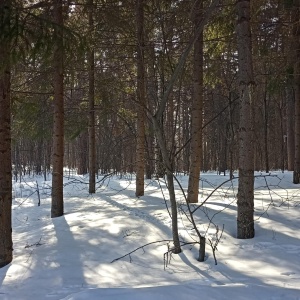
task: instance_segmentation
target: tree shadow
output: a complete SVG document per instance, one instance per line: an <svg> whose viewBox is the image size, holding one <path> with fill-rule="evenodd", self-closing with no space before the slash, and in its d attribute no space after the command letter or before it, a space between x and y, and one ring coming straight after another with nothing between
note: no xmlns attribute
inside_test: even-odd
<svg viewBox="0 0 300 300"><path fill-rule="evenodd" d="M10 265L9 263L8 265L0 269L0 298L0 300L2 296L1 295L4 295L4 297L6 293L3 290L3 292L1 291L2 287L2 285L7 275Z"/></svg>

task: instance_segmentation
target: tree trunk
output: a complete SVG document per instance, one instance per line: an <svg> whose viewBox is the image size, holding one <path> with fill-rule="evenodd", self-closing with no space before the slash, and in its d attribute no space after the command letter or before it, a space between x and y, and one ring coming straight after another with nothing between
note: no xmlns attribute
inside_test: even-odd
<svg viewBox="0 0 300 300"><path fill-rule="evenodd" d="M254 220L253 216L254 212L254 173L253 128L253 118L252 111L253 107L254 85L252 58L251 29L250 28L250 0L238 0L236 4L238 19L236 27L239 65L239 83L240 105L239 143L239 180L238 189L237 212L237 237L242 239L253 238L254 236Z"/></svg>
<svg viewBox="0 0 300 300"><path fill-rule="evenodd" d="M138 197L144 195L144 184L145 162L145 102L145 77L144 54L144 0L136 0L136 17L137 39L137 99L138 103L137 110L137 120L136 155L136 196Z"/></svg>
<svg viewBox="0 0 300 300"><path fill-rule="evenodd" d="M286 101L287 105L286 112L287 119L286 117L287 125L287 141L288 167L288 171L293 171L294 169L295 148L295 139L294 124L295 126L294 117L294 108L295 110L294 93L292 87L288 84L285 91L286 93Z"/></svg>
<svg viewBox="0 0 300 300"><path fill-rule="evenodd" d="M88 134L87 130L84 130L77 138L77 158L78 156L77 163L77 174L80 175L84 175L88 173L88 163L89 165L88 156L88 151L87 147L88 143Z"/></svg>
<svg viewBox="0 0 300 300"><path fill-rule="evenodd" d="M154 138L153 133L152 124L148 124L148 130L149 132L146 137L146 146L147 150L146 153L147 153L145 169L146 169L146 179L151 179L155 169L154 164L154 157L153 155L155 151L154 146Z"/></svg>
<svg viewBox="0 0 300 300"><path fill-rule="evenodd" d="M293 18L293 22L294 26L293 25L294 48L295 55L294 74L294 80L295 102L295 157L294 164L293 183L297 184L300 183L300 22L299 14L300 12L300 0L294 0Z"/></svg>
<svg viewBox="0 0 300 300"><path fill-rule="evenodd" d="M64 77L63 73L64 69L63 64L63 28L62 30L63 23L62 4L62 0L53 0L53 7L54 22L56 26L54 32L54 50L53 61L54 79L53 83L54 89L54 97L53 104L54 108L53 121L53 131L52 164L53 169L52 180L52 195L51 216L52 218L62 216L64 212L63 199L63 172L64 150L64 92L63 81Z"/></svg>
<svg viewBox="0 0 300 300"><path fill-rule="evenodd" d="M204 262L205 260L205 251L206 239L203 235L202 237L201 235L200 240L199 254L198 261L200 262Z"/></svg>
<svg viewBox="0 0 300 300"><path fill-rule="evenodd" d="M198 198L199 182L201 165L202 159L202 123L203 119L202 115L203 103L203 29L197 38L194 44L194 72L193 76L194 80L193 89L193 97L191 117L191 141L190 164L190 169L188 187L188 199L187 197L189 203L198 203ZM194 22L195 34L202 20L203 8L203 0L197 0L194 6Z"/></svg>
<svg viewBox="0 0 300 300"><path fill-rule="evenodd" d="M287 52L287 71L288 71L285 90L286 106L286 136L287 158L287 163L288 171L294 171L295 153L295 117L294 119L295 113L295 98L293 84L294 84L293 79L293 66L296 56L293 50L298 40L294 40L293 31L294 28L292 26L287 38L285 44L288 44L287 49L291 50ZM291 22L296 18L295 13L292 9L288 9L287 15L288 15L287 20Z"/></svg>
<svg viewBox="0 0 300 300"><path fill-rule="evenodd" d="M267 102L267 83L265 86L264 99L263 97L264 109L264 143L265 161L265 168L267 174L269 171L269 161L268 142L268 121L269 123L268 112L269 108Z"/></svg>
<svg viewBox="0 0 300 300"><path fill-rule="evenodd" d="M162 127L156 117L152 117L153 125L158 144L160 148L164 164L166 170L168 189L170 200L171 205L172 225L172 233L174 246L173 253L179 254L181 250L178 229L178 216L176 198L175 193L173 173L173 169L166 145L166 142L163 135L163 131Z"/></svg>
<svg viewBox="0 0 300 300"><path fill-rule="evenodd" d="M148 53L149 58L149 62L147 70L147 86L146 90L147 92L147 96L148 108L151 114L154 114L155 104L158 100L158 93L157 78L155 66L155 59L156 61L155 52L155 46L153 42L149 42ZM145 169L146 167L146 178L151 179L155 172L155 156L156 152L155 145L155 139L154 135L153 124L149 118L147 121L146 133L147 131L146 137L147 153Z"/></svg>
<svg viewBox="0 0 300 300"><path fill-rule="evenodd" d="M89 100L89 193L95 193L95 184L96 162L96 155L95 132L95 115L94 84L94 49L92 45L92 50L91 48L88 55L89 78L89 92L88 96ZM90 5L89 10L89 28L92 35L94 30L93 13L93 0L90 0L89 5Z"/></svg>
<svg viewBox="0 0 300 300"><path fill-rule="evenodd" d="M10 95L10 66L9 62L10 60L9 45L6 39L9 38L1 32L0 43L0 56L2 61L0 63L0 166L1 164L0 171L0 268L8 264L12 261L12 254L13 250L12 237L11 213L12 197L12 171L11 148L11 113L10 102L11 104ZM5 32L9 32L10 28L10 8L11 4L10 1L2 1L0 3L0 25L4 33Z"/></svg>

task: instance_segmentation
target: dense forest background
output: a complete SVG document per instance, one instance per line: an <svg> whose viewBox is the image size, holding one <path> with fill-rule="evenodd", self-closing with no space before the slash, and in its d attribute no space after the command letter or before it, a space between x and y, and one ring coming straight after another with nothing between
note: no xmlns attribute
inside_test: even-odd
<svg viewBox="0 0 300 300"><path fill-rule="evenodd" d="M1 113L0 141L2 170L0 175L3 189L2 211L9 211L11 204L11 171L16 181L24 174L53 174L52 197L52 218L63 214L63 168L74 169L80 174L90 174L89 193L95 193L95 177L111 173L136 173L136 196L143 196L144 178L167 176L171 202L173 174L182 173L190 175L188 202L197 202L199 173L214 170L232 176L234 170L240 169L246 180L253 171L294 170L294 183L299 183L300 167L300 82L299 11L300 1L259 0L220 1L154 0L102 1L98 0L76 1L33 1L1 0L0 4L1 32L0 52L1 56ZM238 194L243 198L253 198L253 193L241 185ZM245 238L252 237L251 229L238 233ZM11 223L8 217L1 224L3 229ZM173 201L172 211L173 217L177 207ZM253 214L253 205L248 210ZM175 242L175 251L180 251ZM242 193L246 189L250 196Z"/></svg>
<svg viewBox="0 0 300 300"><path fill-rule="evenodd" d="M65 166L77 169L79 174L88 173L88 154L89 78L88 51L94 48L95 105L96 149L96 168L98 172L135 172L136 121L139 110L136 93L137 69L137 49L134 1L94 1L92 8L84 1L64 3L64 19L65 42L60 50L64 55L65 141ZM289 140L294 129L294 90L292 85L294 60L291 45L294 40L292 19L293 10L287 1L252 1L252 18L253 67L257 93L255 105L255 170L293 169L293 139ZM39 172L50 169L53 108L53 67L50 60L53 42L53 24L50 18L53 13L51 3L31 4L21 0L15 10L19 35L13 37L12 47L14 63L11 80L13 161L15 173L24 172ZM237 79L238 63L236 39L234 31L236 19L234 9L234 1L222 1L204 32L203 103L203 138L202 171L238 169L237 131L239 122L238 103L238 83ZM154 112L180 57L193 35L193 25L191 21L193 1L145 1L144 34L144 57L147 110ZM174 86L169 98L163 118L165 137L168 147L174 154L174 170L189 173L189 147L193 77L192 56L187 59L186 64ZM159 155L150 122L144 117L146 130L146 164L148 177L159 172ZM88 9L92 9L94 21L93 28L88 25Z"/></svg>

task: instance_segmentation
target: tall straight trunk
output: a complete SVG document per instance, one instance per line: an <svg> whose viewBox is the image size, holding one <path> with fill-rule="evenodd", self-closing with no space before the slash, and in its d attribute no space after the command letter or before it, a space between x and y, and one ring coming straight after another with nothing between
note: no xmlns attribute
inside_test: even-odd
<svg viewBox="0 0 300 300"><path fill-rule="evenodd" d="M267 174L269 171L269 160L268 143L268 108L269 110L267 103L267 86L266 84L265 89L263 102L264 104L264 143L265 161L265 167Z"/></svg>
<svg viewBox="0 0 300 300"><path fill-rule="evenodd" d="M95 114L94 79L94 52L93 45L89 52L88 62L89 72L89 92L88 96L89 100L89 193L95 193L95 184L96 162L96 155L95 132ZM90 0L89 3L90 7L89 8L89 28L91 33L93 33L94 22L93 19L93 0Z"/></svg>
<svg viewBox="0 0 300 300"><path fill-rule="evenodd" d="M286 124L284 116L284 109L283 107L285 103L281 99L280 106L278 111L280 118L280 132L281 140L280 138L281 144L280 159L281 169L283 173L286 167L286 154L285 139L284 134L286 130Z"/></svg>
<svg viewBox="0 0 300 300"><path fill-rule="evenodd" d="M155 46L153 42L149 42L148 53L149 58L149 62L147 72L147 86L146 90L147 92L148 108L152 115L154 111L155 103L157 103L158 97L158 91L155 64ZM147 153L145 169L146 171L146 179L151 179L155 172L155 139L154 134L153 125L150 119L147 119L146 132L147 132L146 137L146 145L147 149L146 153Z"/></svg>
<svg viewBox="0 0 300 300"><path fill-rule="evenodd" d="M85 130L78 136L77 141L77 165L77 174L80 175L86 175L88 172L88 147L87 149L88 141L88 132Z"/></svg>
<svg viewBox="0 0 300 300"><path fill-rule="evenodd" d="M287 51L287 71L288 69L287 80L285 89L286 107L286 133L287 137L286 141L287 155L287 165L288 171L294 171L295 153L295 117L294 119L295 111L295 99L293 83L293 65L296 57L296 53L292 50L295 48L295 43L297 43L297 40L294 40L293 33L293 28L292 26L288 35L285 43L290 51ZM293 19L295 19L295 13L292 8L287 11L288 19L292 24Z"/></svg>
<svg viewBox="0 0 300 300"><path fill-rule="evenodd" d="M10 86L10 47L7 36L4 34L10 30L10 9L11 3L9 0L5 1L1 0L0 3L0 24L2 31L0 34L0 56L2 61L0 63L0 167L0 245L0 268L8 264L12 261L13 246L12 241L11 207L12 203L12 169L11 146L11 129Z"/></svg>
<svg viewBox="0 0 300 300"><path fill-rule="evenodd" d="M229 98L228 96L229 102L229 109L230 127L229 131L230 141L229 150L230 168L230 179L233 179L234 175L233 176L234 168L234 158L233 158L235 150L235 132L233 122L233 115L234 109L232 101L232 96L233 96L231 92L229 92Z"/></svg>
<svg viewBox="0 0 300 300"><path fill-rule="evenodd" d="M137 126L136 149L136 196L144 196L144 184L145 162L145 109L144 107L146 102L145 99L145 77L144 54L144 0L136 0L136 18L137 40L137 99L138 103L137 108Z"/></svg>
<svg viewBox="0 0 300 300"><path fill-rule="evenodd" d="M146 137L146 145L147 149L146 154L147 152L145 169L146 173L146 179L151 179L155 171L154 160L155 147L154 146L154 138L152 124L149 122L147 127L149 132Z"/></svg>
<svg viewBox="0 0 300 300"><path fill-rule="evenodd" d="M194 44L194 72L193 77L194 81L193 86L193 98L191 116L191 139L190 162L190 167L188 187L188 199L187 197L189 203L198 203L198 196L200 172L202 159L202 125L203 119L202 115L203 105L203 29L196 40ZM196 0L194 7L194 23L195 33L196 33L200 23L202 20L203 0Z"/></svg>
<svg viewBox="0 0 300 300"><path fill-rule="evenodd" d="M288 171L293 171L294 169L295 148L295 139L294 124L295 126L294 117L294 108L295 110L294 93L292 88L289 83L285 90L287 107L286 109L286 113L287 119L286 117L287 127L287 143L288 167Z"/></svg>
<svg viewBox="0 0 300 300"><path fill-rule="evenodd" d="M295 102L295 157L294 164L293 183L297 184L300 183L300 22L299 14L300 12L300 0L294 0L293 5L294 3L293 14L293 28L294 50L295 55L294 74L294 80Z"/></svg>
<svg viewBox="0 0 300 300"><path fill-rule="evenodd" d="M63 53L63 23L62 0L53 0L53 12L55 27L54 33L55 37L54 43L53 66L54 75L53 79L54 93L53 107L54 106L53 122L52 153L52 166L53 170L52 179L52 195L51 216L52 218L62 216L64 212L63 197L63 173L64 151L64 89L63 82L64 78Z"/></svg>
<svg viewBox="0 0 300 300"><path fill-rule="evenodd" d="M250 24L250 0L237 0L236 7L238 18L236 27L239 65L239 72L238 76L239 82L240 110L239 139L239 180L238 189L237 212L237 237L242 239L253 238L254 234L254 175L253 122L253 105L254 87L255 87L253 74L252 53L251 33Z"/></svg>

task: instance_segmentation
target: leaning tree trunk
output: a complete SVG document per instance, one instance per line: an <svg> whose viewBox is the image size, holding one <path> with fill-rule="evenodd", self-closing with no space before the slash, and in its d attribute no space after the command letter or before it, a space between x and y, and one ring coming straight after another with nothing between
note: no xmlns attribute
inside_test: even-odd
<svg viewBox="0 0 300 300"><path fill-rule="evenodd" d="M175 82L178 78L181 73L184 66L187 58L194 44L203 30L203 28L210 17L215 10L220 0L213 0L210 6L206 11L199 25L196 30L193 40L189 44L181 56L168 83L167 87L162 96L160 100L159 105L156 112L154 116L151 116L152 121L156 138L161 151L162 156L167 175L168 186L170 198L172 214L172 229L174 246L173 253L180 253L181 251L180 243L179 239L177 219L177 205L174 191L173 176L173 167L169 155L166 144L165 138L163 134L163 125L161 121L164 113L166 109L167 104Z"/></svg>
<svg viewBox="0 0 300 300"><path fill-rule="evenodd" d="M300 20L299 16L300 10L300 0L294 0L293 15L293 19L294 27L293 25L294 50L295 54L294 75L294 79L295 101L295 159L294 164L293 183L297 184L300 183Z"/></svg>
<svg viewBox="0 0 300 300"><path fill-rule="evenodd" d="M2 1L0 3L0 24L1 28L0 35L0 56L2 61L0 63L0 167L0 245L0 268L8 264L12 261L12 254L13 250L12 245L11 207L12 203L12 172L11 149L11 130L10 87L10 68L9 61L10 53L9 44L7 40L8 37L3 34L5 32L9 32L10 20L10 8L11 4L10 1Z"/></svg>
<svg viewBox="0 0 300 300"><path fill-rule="evenodd" d="M53 144L52 153L52 165L53 169L52 180L52 195L51 216L52 218L62 216L64 212L63 199L63 171L64 149L64 100L63 77L63 28L62 30L63 23L62 4L62 0L54 0L53 3L54 8L53 10L55 27L54 34L54 51L53 60L54 78L53 82L54 88L54 97L53 104L54 108L53 121L53 135L52 140Z"/></svg>
<svg viewBox="0 0 300 300"><path fill-rule="evenodd" d="M158 119L157 119L155 115L152 119L153 126L156 138L161 151L162 156L164 165L166 169L166 174L169 194L171 207L172 227L172 233L174 246L173 253L177 254L181 252L181 248L180 243L178 229L178 219L177 204L176 200L174 182L173 173L173 169L172 165L167 148L165 139L163 133L163 126Z"/></svg>
<svg viewBox="0 0 300 300"><path fill-rule="evenodd" d="M194 72L193 77L194 81L193 90L193 97L191 117L191 138L190 161L190 167L188 187L188 199L187 197L189 203L198 203L198 196L200 172L202 157L202 123L203 119L202 115L203 105L203 29L199 34L194 44ZM202 20L203 0L197 0L194 6L194 20L195 34Z"/></svg>
<svg viewBox="0 0 300 300"><path fill-rule="evenodd" d="M253 74L252 55L251 33L250 24L250 0L238 0L236 6L238 17L236 28L238 49L239 71L238 77L239 83L240 109L239 140L239 180L238 189L237 212L237 237L245 239L254 237L254 161L253 136L253 116L252 112L253 106L254 87L255 87Z"/></svg>
<svg viewBox="0 0 300 300"><path fill-rule="evenodd" d="M144 54L144 0L136 0L136 17L137 39L137 100L138 104L137 109L137 126L136 149L136 196L144 196L144 184L145 162L145 102L146 104L145 97L145 77Z"/></svg>

